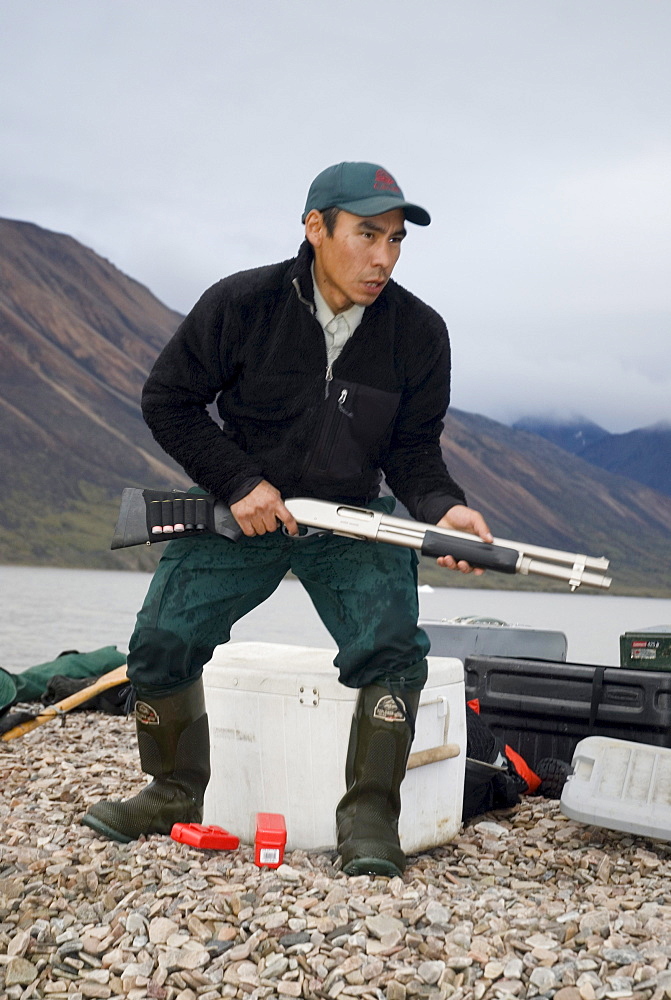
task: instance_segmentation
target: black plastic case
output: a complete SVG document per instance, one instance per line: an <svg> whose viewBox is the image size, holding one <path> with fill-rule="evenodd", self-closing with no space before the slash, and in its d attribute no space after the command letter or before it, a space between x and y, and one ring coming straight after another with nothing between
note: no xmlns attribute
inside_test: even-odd
<svg viewBox="0 0 671 1000"><path fill-rule="evenodd" d="M495 656L468 656L465 661L466 700L479 699L481 718L503 742L519 752L532 767L543 757L555 757L570 763L576 743L587 736L600 735L671 748L671 672L633 669L531 659L517 659Z"/></svg>

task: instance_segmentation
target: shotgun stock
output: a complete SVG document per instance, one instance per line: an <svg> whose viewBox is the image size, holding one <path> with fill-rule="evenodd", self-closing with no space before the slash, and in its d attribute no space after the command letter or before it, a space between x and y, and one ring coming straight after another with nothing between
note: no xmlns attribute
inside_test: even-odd
<svg viewBox="0 0 671 1000"><path fill-rule="evenodd" d="M487 543L470 534L388 515L365 508L308 498L290 498L284 501L297 522L312 532L319 531L356 539L388 543L413 548L428 556L436 557L450 555L458 561L465 560L475 567L511 574L533 574L566 581L573 592L581 585L605 589L609 588L612 580L604 574L610 564L606 558L566 552L502 539ZM192 536L207 532L219 534L236 542L243 534L229 508L213 496L126 488L123 492L120 512L111 547L116 548Z"/></svg>

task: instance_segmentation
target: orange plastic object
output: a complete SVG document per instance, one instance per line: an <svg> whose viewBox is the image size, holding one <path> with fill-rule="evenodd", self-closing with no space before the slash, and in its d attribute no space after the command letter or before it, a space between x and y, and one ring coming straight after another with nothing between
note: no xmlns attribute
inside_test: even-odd
<svg viewBox="0 0 671 1000"><path fill-rule="evenodd" d="M231 834L223 828L214 825L206 826L196 823L175 823L171 831L171 839L200 848L218 850L233 850L237 848L240 842L238 837Z"/></svg>
<svg viewBox="0 0 671 1000"><path fill-rule="evenodd" d="M287 835L284 817L280 814L258 813L256 817L255 852L255 864L259 867L277 868L283 862L284 850L286 843Z"/></svg>

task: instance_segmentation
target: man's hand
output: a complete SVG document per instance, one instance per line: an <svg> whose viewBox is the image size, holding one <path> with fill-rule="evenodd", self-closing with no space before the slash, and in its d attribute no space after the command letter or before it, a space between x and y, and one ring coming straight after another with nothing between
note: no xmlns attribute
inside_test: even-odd
<svg viewBox="0 0 671 1000"><path fill-rule="evenodd" d="M438 523L439 527L451 530L457 530L471 533L479 537L483 542L493 543L493 537L482 515L477 511L462 505L455 505L448 510ZM468 573L472 572L476 575L482 575L485 571L480 568L474 568L466 561L457 562L450 556L444 556L437 559L438 564L448 569L457 570L463 573Z"/></svg>
<svg viewBox="0 0 671 1000"><path fill-rule="evenodd" d="M262 535L276 530L280 522L284 524L290 534L298 535L299 531L298 526L293 516L283 503L280 492L267 481L263 480L248 494L240 500L230 505L230 509L243 532L247 536Z"/></svg>

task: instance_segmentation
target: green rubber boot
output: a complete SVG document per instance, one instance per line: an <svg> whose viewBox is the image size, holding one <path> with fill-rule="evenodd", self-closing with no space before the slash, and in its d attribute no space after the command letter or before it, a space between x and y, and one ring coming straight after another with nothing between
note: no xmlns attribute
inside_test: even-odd
<svg viewBox="0 0 671 1000"><path fill-rule="evenodd" d="M209 730L201 678L189 687L163 697L154 697L136 701L135 714L141 767L144 772L153 776L154 780L132 798L122 801L103 801L96 803L82 819L82 823L110 839L126 843L144 834L170 834L173 824L179 822L201 822L204 795L210 776Z"/></svg>
<svg viewBox="0 0 671 1000"><path fill-rule="evenodd" d="M347 791L337 807L336 818L338 845L344 872L349 875L363 874L392 876L401 875L407 863L399 842L398 823L400 812L400 786L404 777L414 732L414 727L421 691L406 691L393 697L387 688L375 685L360 689L354 711L346 764L346 779Z"/></svg>

